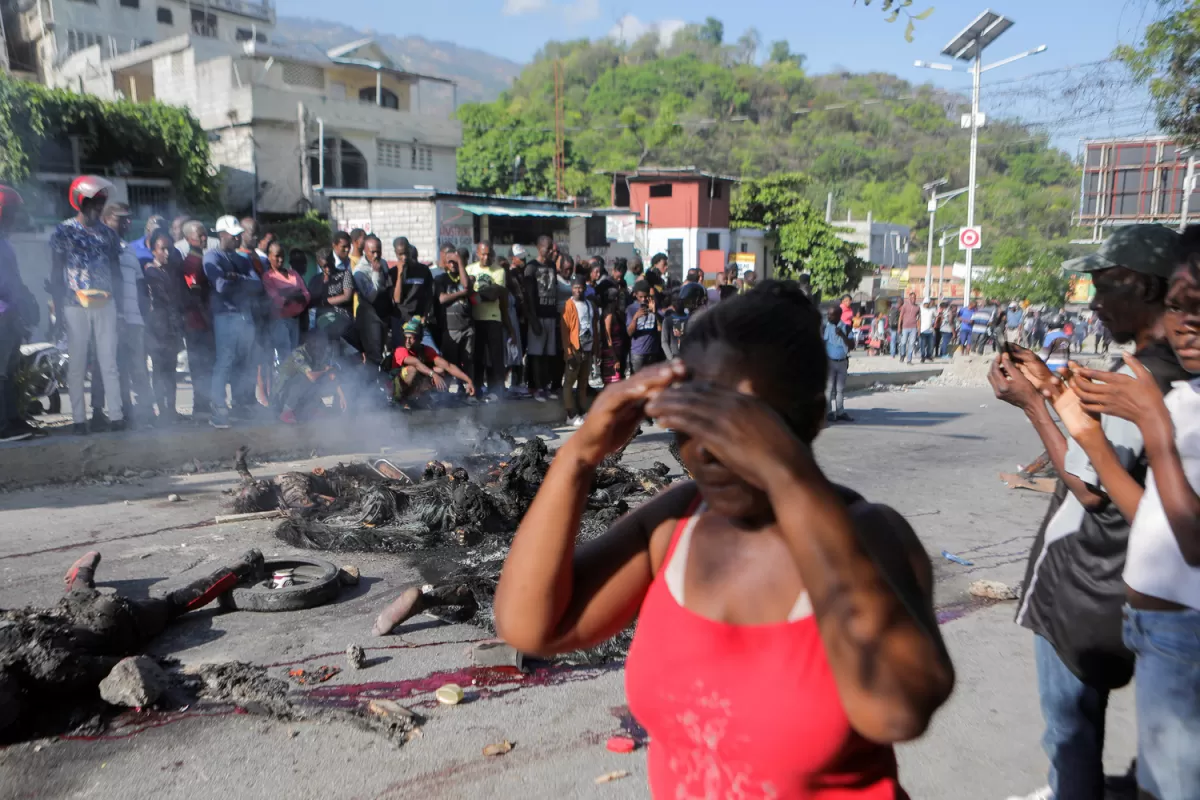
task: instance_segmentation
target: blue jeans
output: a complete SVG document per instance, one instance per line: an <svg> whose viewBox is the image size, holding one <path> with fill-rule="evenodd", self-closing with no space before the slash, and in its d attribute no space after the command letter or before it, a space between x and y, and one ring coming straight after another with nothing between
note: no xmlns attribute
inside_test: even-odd
<svg viewBox="0 0 1200 800"><path fill-rule="evenodd" d="M254 372L255 328L251 314L227 313L213 314L215 349L215 361L213 370L211 402L213 417L223 418L227 412L226 398L226 385L230 383L233 398L254 397L256 376Z"/></svg>
<svg viewBox="0 0 1200 800"><path fill-rule="evenodd" d="M931 329L930 331L919 333L921 350L921 356L922 360L928 359L931 360L934 358L934 334Z"/></svg>
<svg viewBox="0 0 1200 800"><path fill-rule="evenodd" d="M906 359L911 362L917 343L917 331L914 329L905 329L900 332L900 354L901 360Z"/></svg>
<svg viewBox="0 0 1200 800"><path fill-rule="evenodd" d="M1109 690L1086 685L1064 664L1049 641L1040 636L1035 636L1035 654L1040 702L1045 725L1043 746L1050 763L1048 782L1055 800L1102 800L1105 794L1103 760L1105 721Z"/></svg>
<svg viewBox="0 0 1200 800"><path fill-rule="evenodd" d="M896 356L898 351L900 334L898 330L894 329L889 329L890 349L890 354L893 358Z"/></svg>
<svg viewBox="0 0 1200 800"><path fill-rule="evenodd" d="M1138 731L1137 781L1140 789L1160 800L1192 800L1200 797L1200 610L1165 611L1137 610L1126 605L1123 633L1125 644L1136 656L1136 704Z"/></svg>
<svg viewBox="0 0 1200 800"><path fill-rule="evenodd" d="M296 317L272 319L270 323L269 334L270 347L274 350L275 356L273 363L277 364L282 362L289 357L299 344L299 322Z"/></svg>
<svg viewBox="0 0 1200 800"><path fill-rule="evenodd" d="M951 342L953 338L953 333L943 331L941 335L940 348L940 356L946 357L949 356L949 350Z"/></svg>

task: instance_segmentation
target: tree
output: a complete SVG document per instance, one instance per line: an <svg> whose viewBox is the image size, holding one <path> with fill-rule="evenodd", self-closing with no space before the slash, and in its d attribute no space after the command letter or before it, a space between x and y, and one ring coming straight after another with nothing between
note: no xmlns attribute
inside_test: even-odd
<svg viewBox="0 0 1200 800"><path fill-rule="evenodd" d="M856 255L856 246L838 237L837 229L825 221L822 214L803 196L810 179L801 173L785 173L765 178L742 182L734 198L731 211L731 227L759 228L768 231L776 241L775 264L781 274L794 276L807 275L812 289L826 296L854 288L871 267Z"/></svg>
<svg viewBox="0 0 1200 800"><path fill-rule="evenodd" d="M739 38L736 47L736 58L739 63L750 65L755 63L758 51L761 45L761 36L755 28L751 27L744 32Z"/></svg>
<svg viewBox="0 0 1200 800"><path fill-rule="evenodd" d="M706 18L698 33L700 41L715 47L721 46L723 42L724 27L722 21L710 16Z"/></svg>
<svg viewBox="0 0 1200 800"><path fill-rule="evenodd" d="M1070 287L1070 277L1062 270L1062 264L1070 256L1065 247L1057 246L1045 246L1019 238L1005 238L993 246L993 267L979 280L978 287L983 296L1003 301L1026 301L1059 309L1064 303Z"/></svg>
<svg viewBox="0 0 1200 800"><path fill-rule="evenodd" d="M803 67L806 57L805 55L791 52L788 40L779 40L772 43L768 59L771 64L779 64L794 63L796 66Z"/></svg>
<svg viewBox="0 0 1200 800"><path fill-rule="evenodd" d="M1122 45L1114 50L1114 56L1128 66L1136 79L1146 84L1155 103L1159 125L1177 139L1180 144L1200 145L1200 3L1195 0L1156 0L1168 12L1160 19L1148 25L1139 46Z"/></svg>

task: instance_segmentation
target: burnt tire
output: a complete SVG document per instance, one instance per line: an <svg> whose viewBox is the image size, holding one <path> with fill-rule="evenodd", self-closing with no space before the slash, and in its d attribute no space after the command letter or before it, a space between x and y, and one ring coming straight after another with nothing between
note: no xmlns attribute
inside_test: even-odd
<svg viewBox="0 0 1200 800"><path fill-rule="evenodd" d="M338 567L327 561L313 558L297 557L265 561L265 578L251 584L239 586L222 596L221 605L225 609L258 612L276 612L308 609L329 603L336 598L340 590ZM275 570L294 569L294 585L272 589L271 577Z"/></svg>

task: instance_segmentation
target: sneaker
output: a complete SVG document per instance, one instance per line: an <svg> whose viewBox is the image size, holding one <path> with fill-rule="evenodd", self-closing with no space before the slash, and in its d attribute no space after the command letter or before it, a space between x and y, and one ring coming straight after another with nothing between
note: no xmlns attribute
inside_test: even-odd
<svg viewBox="0 0 1200 800"><path fill-rule="evenodd" d="M854 422L854 419L849 415L843 412L843 413L837 415L835 419L840 422Z"/></svg>
<svg viewBox="0 0 1200 800"><path fill-rule="evenodd" d="M490 392L485 396L484 401L486 403L492 403L499 402L501 398L497 394Z"/></svg>
<svg viewBox="0 0 1200 800"><path fill-rule="evenodd" d="M835 415L831 413L826 414L826 419L828 423L834 423L837 419Z"/></svg>
<svg viewBox="0 0 1200 800"><path fill-rule="evenodd" d="M126 421L123 419L110 422L107 428L108 432L121 432L130 428Z"/></svg>
<svg viewBox="0 0 1200 800"><path fill-rule="evenodd" d="M86 423L74 423L72 427L72 431L74 435L84 436L89 434L91 431L89 425Z"/></svg>
<svg viewBox="0 0 1200 800"><path fill-rule="evenodd" d="M577 416L569 423L571 427L578 428L582 426L585 422L585 417L582 415Z"/></svg>
<svg viewBox="0 0 1200 800"><path fill-rule="evenodd" d="M279 416L278 418L281 423L292 425L298 424L299 422L293 410L289 409L285 409Z"/></svg>
<svg viewBox="0 0 1200 800"><path fill-rule="evenodd" d="M20 441L32 438L33 434L27 431L22 430L13 425L11 425L0 432L0 442L11 442Z"/></svg>
<svg viewBox="0 0 1200 800"><path fill-rule="evenodd" d="M228 417L221 415L215 415L210 417L209 424L215 429L229 429L231 426Z"/></svg>
<svg viewBox="0 0 1200 800"><path fill-rule="evenodd" d="M533 394L533 398L536 402L543 403L547 402L547 396L545 392L540 389Z"/></svg>
<svg viewBox="0 0 1200 800"><path fill-rule="evenodd" d="M1046 786L1031 793L1026 795L1019 796L1013 795L1006 800L1053 800L1054 795L1050 787Z"/></svg>
<svg viewBox="0 0 1200 800"><path fill-rule="evenodd" d="M481 402L477 396L467 396L465 401L467 405L472 406L477 406Z"/></svg>
<svg viewBox="0 0 1200 800"><path fill-rule="evenodd" d="M557 400L561 397L557 392L549 391L546 396L550 400Z"/></svg>
<svg viewBox="0 0 1200 800"><path fill-rule="evenodd" d="M105 432L109 430L110 424L109 420L104 412L95 412L89 424L89 431L96 433Z"/></svg>

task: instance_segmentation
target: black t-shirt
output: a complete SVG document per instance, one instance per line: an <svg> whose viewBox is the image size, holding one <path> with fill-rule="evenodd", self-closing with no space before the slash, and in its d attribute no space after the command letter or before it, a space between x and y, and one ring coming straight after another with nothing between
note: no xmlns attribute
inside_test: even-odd
<svg viewBox="0 0 1200 800"><path fill-rule="evenodd" d="M554 267L542 264L534 259L526 266L524 274L524 283L527 291L532 297L536 310L536 317L543 319L554 319L559 317L557 291L557 275Z"/></svg>
<svg viewBox="0 0 1200 800"><path fill-rule="evenodd" d="M420 316L427 320L434 308L434 279L428 266L418 263L411 263L406 265L402 281L400 301L394 308L394 314L400 318L402 322L406 322L414 316ZM401 280L398 268L393 268L389 271L393 286Z"/></svg>
<svg viewBox="0 0 1200 800"><path fill-rule="evenodd" d="M460 292L464 287L462 283L448 273L443 273L434 280L434 291L435 301L440 311L437 315L439 325L443 331L458 332L471 329L473 323L471 306L468 298L464 297L449 304L442 304L439 297L443 294Z"/></svg>

